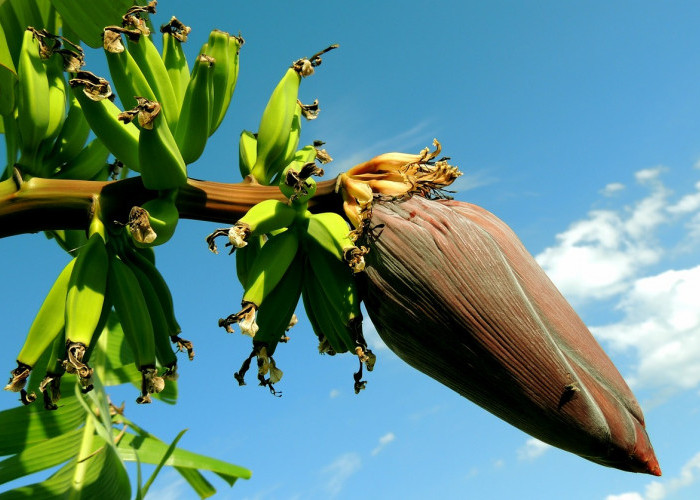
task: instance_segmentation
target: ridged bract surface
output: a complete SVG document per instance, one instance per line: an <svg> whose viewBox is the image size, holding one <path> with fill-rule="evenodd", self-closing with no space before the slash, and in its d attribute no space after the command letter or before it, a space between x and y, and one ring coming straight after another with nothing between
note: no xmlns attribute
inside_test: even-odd
<svg viewBox="0 0 700 500"><path fill-rule="evenodd" d="M364 299L370 317L383 341L403 360L531 436L600 464L625 470L660 475L660 469L644 427L644 419L637 401L611 361L561 294L507 225L485 209L459 201L434 201L415 196L407 201L374 203L371 222L373 230L366 232L364 244L370 246L365 274Z"/></svg>

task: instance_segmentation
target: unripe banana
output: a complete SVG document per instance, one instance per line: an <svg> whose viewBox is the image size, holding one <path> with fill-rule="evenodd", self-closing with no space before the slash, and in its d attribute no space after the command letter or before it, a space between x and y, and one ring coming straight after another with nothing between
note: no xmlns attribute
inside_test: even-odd
<svg viewBox="0 0 700 500"><path fill-rule="evenodd" d="M159 103L140 98L139 111L139 121L140 129L138 151L142 182L147 189L156 190L171 190L187 183L187 172L186 165L165 119L162 115Z"/></svg>
<svg viewBox="0 0 700 500"><path fill-rule="evenodd" d="M210 34L208 41L206 54L212 57L218 62L214 69L212 103L212 110L209 131L209 136L217 130L225 115L234 92L238 76L240 47L244 43L243 39L218 30L213 30Z"/></svg>
<svg viewBox="0 0 700 500"><path fill-rule="evenodd" d="M251 303L259 307L263 300L276 286L292 262L299 246L299 236L296 230L289 229L280 233L270 236L261 249L249 271L247 282L243 298L243 302Z"/></svg>
<svg viewBox="0 0 700 500"><path fill-rule="evenodd" d="M50 235L62 249L72 256L76 256L79 249L88 241L84 230L80 229L74 230L54 230L49 233Z"/></svg>
<svg viewBox="0 0 700 500"><path fill-rule="evenodd" d="M278 183L281 191L298 210L306 209L303 207L315 193L317 188L316 183L312 176L317 175L323 175L323 170L317 167L314 161L316 154L316 149L312 146L307 146L296 152L292 160L281 172Z"/></svg>
<svg viewBox="0 0 700 500"><path fill-rule="evenodd" d="M209 123L212 112L213 78L216 74L215 69L219 62L204 54L200 54L195 63L195 69L187 87L183 102L179 120L174 134L175 140L186 164L192 163L198 159L204 150L209 134L209 129L203 125Z"/></svg>
<svg viewBox="0 0 700 500"><path fill-rule="evenodd" d="M293 121L296 111L299 85L301 80L301 75L293 68L289 68L274 90L262 115L257 136L257 153L256 162L251 173L257 179L259 183L267 185L275 174L283 169L289 160L284 157L286 152Z"/></svg>
<svg viewBox="0 0 700 500"><path fill-rule="evenodd" d="M18 72L17 107L17 121L20 134L22 154L26 156L30 163L34 161L40 144L48 129L50 118L49 84L46 66L40 57L39 44L33 29L27 29L24 33L19 57Z"/></svg>
<svg viewBox="0 0 700 500"><path fill-rule="evenodd" d="M241 175L244 179L251 174L252 169L255 164L257 156L257 136L250 131L244 130L241 133L239 141L239 167Z"/></svg>
<svg viewBox="0 0 700 500"><path fill-rule="evenodd" d="M51 345L63 330L65 322L66 297L68 292L70 278L76 261L74 257L63 269L52 286L40 308L29 330L23 346L17 357L18 368L12 371L12 376L9 383L5 386L5 390L17 392L23 389L30 372L41 356Z"/></svg>
<svg viewBox="0 0 700 500"><path fill-rule="evenodd" d="M156 358L153 328L145 298L139 284L138 280L131 269L115 255L111 258L108 277L111 297L122 327L125 337L133 352L137 368L141 371L142 375L141 395L135 401L140 404L151 402L150 394L157 391L162 385L162 379L158 380L156 369Z"/></svg>
<svg viewBox="0 0 700 500"><path fill-rule="evenodd" d="M155 95L146 77L131 53L124 47L120 34L117 40L112 40L119 43L105 44L105 53L112 81L119 97L125 109L129 109L137 104L136 97L143 97L152 101L157 100ZM119 33L123 30L116 32L105 27L105 34L110 33Z"/></svg>
<svg viewBox="0 0 700 500"><path fill-rule="evenodd" d="M161 27L163 45L162 58L168 74L172 87L178 102L182 103L190 78L190 73L187 61L182 45L186 40L191 29L180 22L174 16L169 23Z"/></svg>
<svg viewBox="0 0 700 500"><path fill-rule="evenodd" d="M65 330L67 349L66 370L75 371L84 385L88 384L93 370L83 360L85 353L97 331L105 302L105 296L107 285L107 271L109 263L108 253L105 244L104 237L99 230L92 233L84 247L79 250L75 265L71 274L66 300L65 311Z"/></svg>
<svg viewBox="0 0 700 500"><path fill-rule="evenodd" d="M297 211L286 203L276 200L269 199L261 202L255 205L240 219L236 223L228 232L229 242L236 248L244 247L247 243L249 237L266 234L276 230L285 228L290 226L297 215Z"/></svg>
<svg viewBox="0 0 700 500"><path fill-rule="evenodd" d="M257 320L259 329L254 338L254 345L260 345L264 344L268 355L273 355L277 345L285 336L285 332L289 329L291 320L293 316L300 298L302 290L304 269L304 257L302 252L297 252L295 259L290 265L282 278L272 292L267 295L258 309Z"/></svg>
<svg viewBox="0 0 700 500"><path fill-rule="evenodd" d="M349 227L345 221L339 214L330 212L309 215L307 230L308 237L314 239L316 243L326 251L332 255L338 260L346 262L356 273L364 270L364 256L367 252L365 247L357 248L350 236L350 231Z"/></svg>
<svg viewBox="0 0 700 500"><path fill-rule="evenodd" d="M284 163L283 167L286 167L291 162L296 160L297 148L298 148L301 131L301 113L302 109L297 102L296 109L292 121L289 135L287 141L282 163ZM307 160L309 161L313 161L315 157L315 150L314 152L314 156ZM271 183L274 184L276 180L273 176ZM310 156L305 154L304 158Z"/></svg>
<svg viewBox="0 0 700 500"><path fill-rule="evenodd" d="M52 177L62 179L77 179L88 180L92 179L101 172L105 170L104 167L110 152L99 138L95 138L83 148L81 152L70 161L62 166L59 172Z"/></svg>
<svg viewBox="0 0 700 500"><path fill-rule="evenodd" d="M53 148L44 160L49 168L54 168L72 160L80 153L88 138L90 131L90 126L88 123L77 99L73 93L69 93L69 106L66 118L56 139Z"/></svg>
<svg viewBox="0 0 700 500"><path fill-rule="evenodd" d="M97 86L105 86L109 89L107 81L87 72L80 72L75 79L70 80L70 84L91 129L115 157L131 170L140 172L139 157L139 129L132 123L124 123L118 119L122 112L108 97L112 91L106 92L101 96L91 90Z"/></svg>
<svg viewBox="0 0 700 500"><path fill-rule="evenodd" d="M267 236L263 235L256 236L251 236L247 241L247 245L241 248L237 249L235 253L237 278L244 289L247 285L248 274L251 267L262 247L267 240Z"/></svg>
<svg viewBox="0 0 700 500"><path fill-rule="evenodd" d="M255 320L256 312L262 302L280 281L296 255L299 245L299 237L296 231L290 229L271 236L258 253L247 274L245 291L242 302L243 309L239 312L219 321L219 325L232 332L231 325L238 322L243 333L254 337L259 328Z"/></svg>
<svg viewBox="0 0 700 500"><path fill-rule="evenodd" d="M47 76L49 84L49 119L46 131L43 138L45 143L49 144L49 148L53 146L54 140L59 133L66 118L66 109L68 98L68 86L64 77L63 64L63 59L60 54L54 53L45 62L47 69Z"/></svg>
<svg viewBox="0 0 700 500"><path fill-rule="evenodd" d="M177 378L177 359L173 350L170 338L170 331L164 309L156 291L151 282L150 278L136 265L131 265L130 269L137 279L146 303L150 317L154 338L154 342L156 353L156 359L164 369L163 378L173 380Z"/></svg>
<svg viewBox="0 0 700 500"><path fill-rule="evenodd" d="M156 246L169 241L175 231L179 218L179 213L175 203L177 189L172 191L160 197L147 201L140 207L132 207L127 228L135 245L139 247L144 246Z"/></svg>
<svg viewBox="0 0 700 500"><path fill-rule="evenodd" d="M161 104L167 122L171 130L175 131L180 114L181 100L177 98L166 67L160 54L154 44L150 36L141 35L138 39L126 37L129 50L145 77L155 96L155 100ZM145 94L134 94L141 96Z"/></svg>

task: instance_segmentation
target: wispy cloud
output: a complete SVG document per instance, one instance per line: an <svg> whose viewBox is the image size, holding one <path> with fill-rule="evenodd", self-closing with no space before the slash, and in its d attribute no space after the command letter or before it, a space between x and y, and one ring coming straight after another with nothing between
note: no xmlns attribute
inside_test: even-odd
<svg viewBox="0 0 700 500"><path fill-rule="evenodd" d="M381 452L389 443L393 442L397 438L393 432L388 432L388 433L380 437L378 444L371 452L372 456L375 456Z"/></svg>
<svg viewBox="0 0 700 500"><path fill-rule="evenodd" d="M347 480L361 468L362 462L360 457L357 453L349 452L338 457L331 463L321 470L321 474L323 478L323 488L329 497L335 497L340 494Z"/></svg>
<svg viewBox="0 0 700 500"><path fill-rule="evenodd" d="M608 197L613 196L619 192L625 189L625 185L621 183L615 182L617 183L609 183L599 192L604 196Z"/></svg>
<svg viewBox="0 0 700 500"><path fill-rule="evenodd" d="M663 500L683 489L687 488L700 479L700 453L698 453L682 466L678 475L665 481L651 481L645 488L644 494L637 492L628 492L616 495L608 495L605 500Z"/></svg>
<svg viewBox="0 0 700 500"><path fill-rule="evenodd" d="M335 399L336 398L340 395L340 391L337 389L332 389L330 392L329 396L331 399Z"/></svg>
<svg viewBox="0 0 700 500"><path fill-rule="evenodd" d="M539 440L534 438L529 438L522 447L517 450L517 459L523 461L532 461L540 457L549 450L552 446Z"/></svg>

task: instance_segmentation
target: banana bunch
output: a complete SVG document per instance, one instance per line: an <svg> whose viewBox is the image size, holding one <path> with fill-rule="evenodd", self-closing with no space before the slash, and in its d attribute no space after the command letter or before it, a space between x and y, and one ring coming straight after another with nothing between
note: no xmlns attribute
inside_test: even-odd
<svg viewBox="0 0 700 500"><path fill-rule="evenodd" d="M177 360L174 347L179 351L187 351L190 359L194 357L192 343L179 337L181 329L175 317L172 296L164 279L146 253L135 246L126 229L118 227L107 229L98 217L94 216L86 240L60 274L53 285L33 322L17 359L17 368L12 371L10 380L4 389L20 393L22 402L28 404L36 399L36 394L26 392L25 386L32 369L45 353L49 352L49 362L45 376L39 386L46 409L56 409L61 376L65 373L76 375L84 393L91 390L93 369L89 362L91 354L111 314L117 315L141 376L141 390L137 403L149 403L153 394L162 391L166 380L175 380L177 376Z"/></svg>
<svg viewBox="0 0 700 500"><path fill-rule="evenodd" d="M287 341L286 332L296 320L295 310L301 297L315 333L319 339L319 352L330 354L353 352L360 359L360 369L355 375L355 391L359 392L366 383L361 380L363 366L372 371L376 356L368 349L362 333L362 318L355 274L363 271L366 248L355 246L348 223L337 213L312 214L308 209L308 201L316 191L315 175L322 175L323 171L315 163L316 148L309 146L300 150L280 173L279 188L288 201L266 200L255 205L233 226L216 230L206 238L210 249L217 254L216 237L228 237L227 245L236 251L237 276L244 290L240 311L218 321L230 334L237 323L242 333L253 337L253 351L234 376L240 385L244 385L244 378L253 358L257 358L259 383L277 394L273 386L283 375L272 357L279 342Z"/></svg>
<svg viewBox="0 0 700 500"><path fill-rule="evenodd" d="M321 64L321 55L337 47L333 45L311 57L297 60L287 70L280 81L274 89L262 115L257 134L244 130L240 136L239 149L239 166L241 174L244 178L250 175L260 184L267 185L275 183L279 174L292 160L298 147L301 128L301 116L314 120L318 113L317 100L314 106L303 106L299 100L298 96L301 79L314 73L314 68Z"/></svg>

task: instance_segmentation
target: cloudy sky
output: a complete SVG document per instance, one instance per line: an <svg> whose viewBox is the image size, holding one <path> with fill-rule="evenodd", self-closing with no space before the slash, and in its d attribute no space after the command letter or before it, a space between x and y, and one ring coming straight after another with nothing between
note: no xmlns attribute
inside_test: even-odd
<svg viewBox="0 0 700 500"><path fill-rule="evenodd" d="M329 176L377 154L392 151L417 152L436 138L462 172L455 198L483 206L508 223L582 317L626 379L644 409L647 427L664 474L659 479L605 468L536 441L403 363L383 345L369 323L365 325L379 358L365 391L356 396L351 388L355 359L321 357L304 316L275 358L285 373L280 399L253 385L237 387L232 376L248 353L248 341L217 328L216 319L236 311L241 292L235 280L233 258L208 253L203 239L217 225L183 220L173 241L158 251L159 265L171 284L184 331L197 345L197 359L181 368L179 405L136 407L134 389L115 390L113 400L126 400L128 416L167 440L188 427L181 446L252 468L253 478L230 489L214 476L220 498L270 499L373 498L479 498L647 500L700 498L700 120L700 6L695 2L605 1L383 2L257 2L210 2L216 9L193 2L162 0L158 6L157 25L174 14L194 28L188 50L193 58L212 27L243 34L247 42L242 51L239 82L230 113L201 158L190 170L191 176L226 182L238 182L236 141L241 129L255 129L268 96L290 62L337 42L341 45L301 87L302 101L320 100L320 119L304 125L302 140L322 139L335 160L327 170ZM0 242L0 254L10 269L2 287L3 331L17 345L2 351L1 363L10 370L22 336L66 256L41 235L27 235ZM176 473L165 470L149 498L194 498ZM104 66L99 53L88 54L88 67L99 73ZM2 408L15 404L12 394L0 394Z"/></svg>

